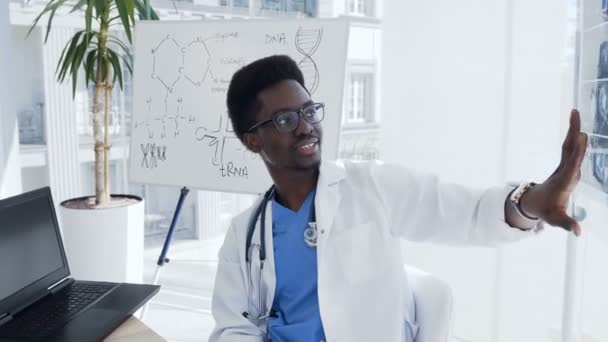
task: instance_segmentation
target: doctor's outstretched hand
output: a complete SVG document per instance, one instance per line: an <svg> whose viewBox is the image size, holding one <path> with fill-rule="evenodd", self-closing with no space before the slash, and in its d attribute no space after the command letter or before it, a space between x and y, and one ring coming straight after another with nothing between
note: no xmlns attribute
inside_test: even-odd
<svg viewBox="0 0 608 342"><path fill-rule="evenodd" d="M573 109L570 116L570 126L562 147L561 160L555 171L542 183L535 186L522 197L521 202L521 207L524 212L541 220L553 226L560 227L572 232L578 237L581 233L581 228L577 221L572 217L568 216L567 211L569 198L581 177L581 165L585 154L588 138L586 134L580 132L580 115L578 111Z"/></svg>

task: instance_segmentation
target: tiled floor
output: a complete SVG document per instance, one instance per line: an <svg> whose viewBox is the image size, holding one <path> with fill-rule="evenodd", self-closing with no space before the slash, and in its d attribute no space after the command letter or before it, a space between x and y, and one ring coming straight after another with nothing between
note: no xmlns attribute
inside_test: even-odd
<svg viewBox="0 0 608 342"><path fill-rule="evenodd" d="M174 241L171 246L169 256L171 261L162 267L159 282L161 290L151 301L143 321L168 341L183 342L206 341L213 327L213 321L210 313L212 291L216 267L214 263L205 262L205 260L216 260L218 251L223 239L206 241ZM158 243L151 246L146 246L144 263L144 281L151 283L157 267L156 263L162 246Z"/></svg>

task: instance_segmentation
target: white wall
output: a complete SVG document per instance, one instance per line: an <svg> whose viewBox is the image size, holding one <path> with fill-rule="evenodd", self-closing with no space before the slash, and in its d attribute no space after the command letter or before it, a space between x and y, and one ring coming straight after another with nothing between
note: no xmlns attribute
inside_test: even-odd
<svg viewBox="0 0 608 342"><path fill-rule="evenodd" d="M11 45L11 30L9 18L8 1L2 1L0 4L0 48L0 81L0 198L7 197L21 192L21 183L19 155L18 130L16 114L11 89L11 83L16 76L11 67L12 56Z"/></svg>
<svg viewBox="0 0 608 342"><path fill-rule="evenodd" d="M48 169L45 165L40 167L25 167L21 169L21 174L23 185L23 191L29 191L37 189L42 187L49 186L48 173Z"/></svg>
<svg viewBox="0 0 608 342"><path fill-rule="evenodd" d="M394 128L385 130L383 138L383 159L402 161L423 170L433 170L452 180L473 184L488 184L497 182L501 157L496 152L501 149L501 126L504 85L502 78L505 65L504 42L505 30L505 1L470 0L457 2L440 0L421 2L386 2L382 21L383 33L383 103L384 113L383 126ZM408 148L408 146L424 146L424 148ZM472 139L479 143L471 144Z"/></svg>
<svg viewBox="0 0 608 342"><path fill-rule="evenodd" d="M415 168L440 174L445 180L480 186L496 183L500 176L502 133L501 125L503 113L502 106L504 89L503 74L505 66L504 38L505 34L505 1L470 0L457 2L442 0L420 2L406 1L384 2L382 25L382 86L381 157L388 161L396 161ZM491 341L492 337L494 290L495 250L481 248L459 249L407 243L404 248L404 256L407 262L445 278L452 285L456 298L455 335L473 341Z"/></svg>
<svg viewBox="0 0 608 342"><path fill-rule="evenodd" d="M560 153L561 85L560 63L565 41L565 1L534 0L464 1L433 0L424 2L404 1L387 1L383 3L382 34L382 88L381 155L384 159L438 174L445 180L473 186L488 186L508 179L541 181L553 171ZM561 231L555 230L536 238L499 249L467 248L463 249L404 243L405 261L448 279L454 289L456 302L455 335L469 341L549 341L550 327L559 328L561 313L565 236Z"/></svg>
<svg viewBox="0 0 608 342"><path fill-rule="evenodd" d="M373 62L379 60L380 54L380 49L381 38L380 31L376 24L367 24L363 22L353 22L350 27L348 49L347 55L349 60L366 60Z"/></svg>
<svg viewBox="0 0 608 342"><path fill-rule="evenodd" d="M559 162L562 137L560 131L567 108L562 108L562 78L564 70L561 65L566 45L567 1L543 0L515 0L512 9L513 13L511 63L511 88L507 93L508 109L506 155L506 178L510 180L531 180L541 182L552 173ZM500 308L498 335L501 341L550 341L550 335L560 332L565 259L565 233L559 229L551 228L538 239L530 240L502 248Z"/></svg>

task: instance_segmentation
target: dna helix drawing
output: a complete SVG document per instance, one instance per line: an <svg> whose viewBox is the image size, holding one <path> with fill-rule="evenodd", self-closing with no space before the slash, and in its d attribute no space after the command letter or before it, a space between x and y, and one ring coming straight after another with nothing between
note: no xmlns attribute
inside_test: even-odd
<svg viewBox="0 0 608 342"><path fill-rule="evenodd" d="M302 71L304 76L306 86L312 95L318 87L320 77L317 65L315 61L312 57L319 47L322 40L323 32L323 28L306 28L299 27L296 34L295 41L295 46L298 52L304 56L298 63L298 65Z"/></svg>

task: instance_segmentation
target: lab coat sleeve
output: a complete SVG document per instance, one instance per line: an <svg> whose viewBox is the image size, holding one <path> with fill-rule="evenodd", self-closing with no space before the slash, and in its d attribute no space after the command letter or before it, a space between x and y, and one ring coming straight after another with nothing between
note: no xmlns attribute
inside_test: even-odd
<svg viewBox="0 0 608 342"><path fill-rule="evenodd" d="M212 303L212 314L216 324L209 338L209 342L259 342L264 341L264 332L259 328L243 316L242 313L247 306L247 297L246 280L241 269L238 250L238 243L235 232L235 226L231 225L218 255L218 266L215 281Z"/></svg>
<svg viewBox="0 0 608 342"><path fill-rule="evenodd" d="M443 183L434 175L421 173L398 165L375 162L371 164L372 178L387 214L390 230L393 235L410 240L462 245L481 245L490 246L521 239L533 235L538 229L523 231L506 224L504 208L506 198L513 188L509 186L495 187L483 190L470 188L460 185Z"/></svg>

